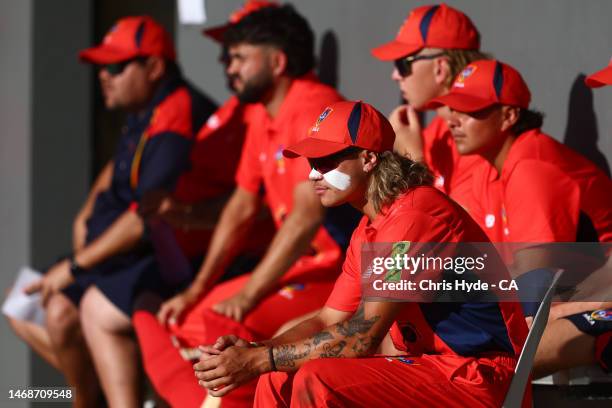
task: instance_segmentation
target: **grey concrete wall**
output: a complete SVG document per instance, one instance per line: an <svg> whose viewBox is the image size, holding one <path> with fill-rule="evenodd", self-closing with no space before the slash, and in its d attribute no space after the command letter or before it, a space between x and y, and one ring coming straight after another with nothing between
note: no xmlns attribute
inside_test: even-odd
<svg viewBox="0 0 612 408"><path fill-rule="evenodd" d="M93 30L91 15L93 0L63 0L60 8L56 2L20 0L2 2L0 9L0 90L0 121L2 128L0 135L0 237L0 288L3 292L10 286L20 265L33 265L39 267L53 261L57 256L70 250L72 218L85 196L91 178L90 169L92 71L77 62L77 51L89 45ZM23 387L27 385L63 385L63 379L47 365L33 355L10 331L3 318L0 333L2 340L0 351L0 406L14 406L5 399L7 387Z"/></svg>
<svg viewBox="0 0 612 408"><path fill-rule="evenodd" d="M39 268L49 265L60 256L68 254L71 250L72 220L85 199L91 179L92 112L93 72L89 65L78 63L78 51L91 45L93 26L92 10L93 0L63 0L60 8L56 2L38 1L34 3L33 17L34 27L32 47L32 69L31 172L31 221L30 232L31 264ZM30 384L37 386L64 386L64 378L35 354L31 353L30 365L31 369ZM58 29L60 20L64 29ZM46 406L42 403L32 406Z"/></svg>
<svg viewBox="0 0 612 408"><path fill-rule="evenodd" d="M546 114L544 130L604 165L604 154L608 161L612 161L612 88L590 91L576 81L580 73L589 73L606 65L612 53L610 43L612 28L608 20L612 13L612 2L604 0L579 1L565 0L450 0L446 3L466 11L481 31L483 48L521 71L532 90L534 107ZM328 50L336 45L338 87L347 98L368 100L384 112L389 112L400 98L395 85L390 79L391 65L372 59L369 49L393 38L411 8L432 2L392 0L299 0L292 2L310 21L317 35L319 52L325 36ZM186 72L200 86L220 101L228 96L220 67L216 60L219 49L214 43L200 35L200 27L182 26L177 29L178 49ZM225 21L230 12L241 4L242 0L207 0L209 25ZM330 58L323 58L323 63L328 64Z"/></svg>
<svg viewBox="0 0 612 408"><path fill-rule="evenodd" d="M29 205L30 199L29 182L31 174L30 163L31 96L30 92L32 0L13 1L3 7L0 13L0 85L0 121L2 128L0 136L0 233L0 287L4 290L9 286L19 266L28 263L30 258L30 218ZM28 384L29 370L27 349L11 334L7 323L1 318L0 323L0 362L0 406L26 406L26 404L10 403L6 397L9 387L23 386Z"/></svg>

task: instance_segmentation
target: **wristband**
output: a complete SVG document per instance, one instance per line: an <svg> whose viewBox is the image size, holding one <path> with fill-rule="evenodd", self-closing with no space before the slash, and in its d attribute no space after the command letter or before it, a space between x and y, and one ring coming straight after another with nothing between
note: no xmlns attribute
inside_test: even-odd
<svg viewBox="0 0 612 408"><path fill-rule="evenodd" d="M273 347L269 347L268 349L269 359L271 367L271 371L275 372L278 371L274 360L273 349Z"/></svg>
<svg viewBox="0 0 612 408"><path fill-rule="evenodd" d="M75 259L75 258L74 254L69 258L70 266L70 271L71 275L75 278L84 275L87 271L79 265L78 264Z"/></svg>

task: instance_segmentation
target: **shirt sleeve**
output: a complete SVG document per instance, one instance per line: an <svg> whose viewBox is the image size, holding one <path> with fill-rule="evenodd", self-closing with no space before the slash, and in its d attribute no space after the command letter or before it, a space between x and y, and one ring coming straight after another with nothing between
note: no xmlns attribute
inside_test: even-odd
<svg viewBox="0 0 612 408"><path fill-rule="evenodd" d="M515 242L575 242L580 209L580 191L578 185L558 168L543 162L534 160L525 160L515 167L505 189L505 198L507 219L510 241Z"/></svg>
<svg viewBox="0 0 612 408"><path fill-rule="evenodd" d="M355 240L351 240L351 243L348 248L346 253L346 257L342 267L342 271L335 283L334 287L326 303L326 306L338 310L348 312L356 311L362 297L361 288L360 257L360 245Z"/></svg>

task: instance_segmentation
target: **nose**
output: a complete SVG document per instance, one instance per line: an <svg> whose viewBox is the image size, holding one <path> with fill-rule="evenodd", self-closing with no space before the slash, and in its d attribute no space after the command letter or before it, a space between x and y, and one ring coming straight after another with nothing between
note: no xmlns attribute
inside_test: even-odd
<svg viewBox="0 0 612 408"><path fill-rule="evenodd" d="M107 81L110 77L110 75L106 69L107 68L102 67L99 71L98 74L99 80L102 82Z"/></svg>
<svg viewBox="0 0 612 408"><path fill-rule="evenodd" d="M394 67L391 73L391 79L398 82L402 80L403 79L401 75L399 73L396 67Z"/></svg>
<svg viewBox="0 0 612 408"><path fill-rule="evenodd" d="M227 75L233 75L237 73L237 68L236 59L234 58L229 58L226 62L225 70Z"/></svg>
<svg viewBox="0 0 612 408"><path fill-rule="evenodd" d="M323 174L322 174L318 171L315 169L313 167L309 175L309 180L314 181L318 181L323 179Z"/></svg>
<svg viewBox="0 0 612 408"><path fill-rule="evenodd" d="M446 120L448 125L451 130L460 126L459 116L457 112L457 111L454 110L449 108L450 112L447 116Z"/></svg>

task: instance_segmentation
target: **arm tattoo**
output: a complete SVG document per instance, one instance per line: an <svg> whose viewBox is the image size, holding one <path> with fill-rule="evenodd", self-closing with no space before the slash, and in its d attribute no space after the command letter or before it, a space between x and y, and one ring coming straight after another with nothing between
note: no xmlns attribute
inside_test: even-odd
<svg viewBox="0 0 612 408"><path fill-rule="evenodd" d="M336 326L338 333L345 337L352 337L356 334L363 334L368 332L372 327L380 318L380 316L374 316L369 319L365 319L363 303L353 317L347 322L338 323Z"/></svg>
<svg viewBox="0 0 612 408"><path fill-rule="evenodd" d="M317 346L322 342L324 341L333 339L333 335L327 331L323 331L318 333L313 336L313 343L316 347Z"/></svg>
<svg viewBox="0 0 612 408"><path fill-rule="evenodd" d="M341 353L345 347L347 343L343 339L334 345L326 342L323 346L323 353L320 354L320 358L339 358L344 356Z"/></svg>
<svg viewBox="0 0 612 408"><path fill-rule="evenodd" d="M367 355L373 348L377 347L380 342L382 338L374 336L363 336L357 338L353 344L352 349L357 356Z"/></svg>
<svg viewBox="0 0 612 408"><path fill-rule="evenodd" d="M273 359L277 368L285 368L294 369L300 366L303 360L309 360L315 358L327 358L358 357L369 355L378 345L382 339L381 334L370 333L373 326L381 319L381 315L374 315L366 320L363 302L353 316L347 321L341 322L323 331L317 333L300 344L289 344L274 346L273 351ZM343 355L344 350L349 351Z"/></svg>
<svg viewBox="0 0 612 408"><path fill-rule="evenodd" d="M295 361L301 359L310 354L310 346L307 351L297 354L295 345L280 345L273 348L273 356L275 364L278 367L284 366L287 367L295 367Z"/></svg>

